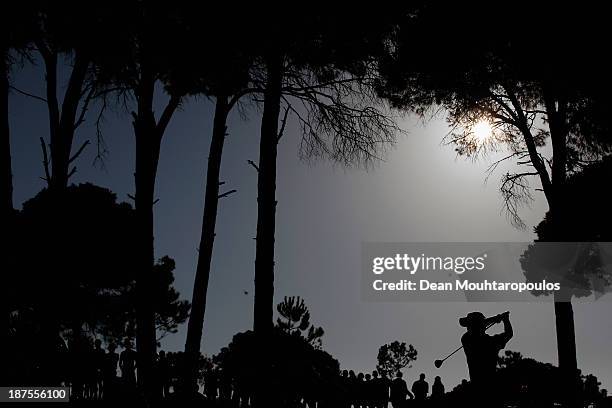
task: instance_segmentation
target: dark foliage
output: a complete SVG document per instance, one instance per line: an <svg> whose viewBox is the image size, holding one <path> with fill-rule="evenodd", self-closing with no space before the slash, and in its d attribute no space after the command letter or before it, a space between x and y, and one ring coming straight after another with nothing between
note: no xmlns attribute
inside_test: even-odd
<svg viewBox="0 0 612 408"><path fill-rule="evenodd" d="M269 339L272 352L266 356L272 360L267 362L271 368L267 374L266 381L275 392L274 398L280 406L295 406L302 396L318 400L322 398L332 391L339 374L339 363L325 351L315 348L303 337L290 334L276 328ZM255 392L254 386L260 381L261 367L258 361L259 343L254 332L249 331L235 335L230 345L213 358L220 371L220 376L230 376L239 394L244 394L252 397Z"/></svg>
<svg viewBox="0 0 612 408"><path fill-rule="evenodd" d="M388 378L394 378L402 369L410 367L411 363L417 359L417 351L412 344L408 345L404 342L394 341L394 342L380 346L377 357L377 366L376 368L380 373Z"/></svg>
<svg viewBox="0 0 612 408"><path fill-rule="evenodd" d="M15 249L9 258L10 282L6 283L14 289L10 292L9 310L11 314L10 339L14 351L15 367L21 367L21 375L30 382L41 371L49 369L41 359L44 355L53 356L66 347L66 340L83 336L103 338L116 344L134 336L135 317L134 302L135 271L132 244L134 233L134 210L127 203L117 203L115 194L106 189L89 184L68 187L64 193L59 194L45 189L26 203L16 217ZM164 256L156 265L156 322L160 335L176 331L178 325L186 320L190 303L181 300L173 285L174 260Z"/></svg>

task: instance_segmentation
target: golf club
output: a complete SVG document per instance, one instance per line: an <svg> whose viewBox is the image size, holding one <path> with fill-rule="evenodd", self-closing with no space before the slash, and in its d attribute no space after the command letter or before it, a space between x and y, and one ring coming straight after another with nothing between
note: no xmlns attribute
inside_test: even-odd
<svg viewBox="0 0 612 408"><path fill-rule="evenodd" d="M442 359L438 359L434 361L434 365L436 368L440 368L444 362L445 361L456 353L463 348L463 345L459 347ZM505 314L510 313L507 311L503 313L492 317L493 321L492 321L486 325L485 330L485 331L492 326L497 323L497 318L498 318Z"/></svg>

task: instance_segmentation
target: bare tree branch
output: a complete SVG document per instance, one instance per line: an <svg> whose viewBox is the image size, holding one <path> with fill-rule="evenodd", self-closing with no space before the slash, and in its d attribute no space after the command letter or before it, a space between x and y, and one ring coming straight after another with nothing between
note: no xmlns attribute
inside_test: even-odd
<svg viewBox="0 0 612 408"><path fill-rule="evenodd" d="M284 133L285 128L287 121L289 110L290 110L288 106L287 106L285 110L283 118L281 122L281 126L279 131L277 139L277 143L279 142L282 137Z"/></svg>
<svg viewBox="0 0 612 408"><path fill-rule="evenodd" d="M259 172L259 168L255 162L251 160L247 160L248 163L258 172Z"/></svg>
<svg viewBox="0 0 612 408"><path fill-rule="evenodd" d="M237 190L233 189L218 195L219 200L220 199L228 196L232 194L237 192Z"/></svg>
<svg viewBox="0 0 612 408"><path fill-rule="evenodd" d="M324 156L347 165L366 164L380 159L380 154L386 146L393 144L396 134L402 132L386 110L384 105L373 90L372 78L367 75L356 77L339 71L334 73L335 79L320 81L315 73L299 71L285 73L285 85L283 89L283 99L289 111L295 114L301 127L302 135L300 154L302 158L315 158Z"/></svg>
<svg viewBox="0 0 612 408"><path fill-rule="evenodd" d="M32 94L15 87L11 85L9 85L9 88L25 96L47 103L47 99L44 98L37 95Z"/></svg>
<svg viewBox="0 0 612 408"><path fill-rule="evenodd" d="M77 129L85 120L85 116L91 101L94 97L96 93L94 87L92 86L87 93L87 94L84 99L79 116L76 121L74 125L74 129Z"/></svg>
<svg viewBox="0 0 612 408"><path fill-rule="evenodd" d="M486 183L490 177L495 171L498 167L501 164L506 161L518 156L520 158L524 157L525 154L529 154L522 151L518 151L520 152L513 152L513 153L495 161L489 165L487 169L485 171L487 174L485 181Z"/></svg>
<svg viewBox="0 0 612 408"><path fill-rule="evenodd" d="M82 153L86 146L87 146L91 143L90 142L89 140L86 140L72 157L70 158L68 163L70 164L71 163L78 158L78 156Z"/></svg>
<svg viewBox="0 0 612 408"><path fill-rule="evenodd" d="M101 168L105 169L105 157L108 152L102 131L102 123L104 119L104 114L106 110L108 105L107 96L109 94L104 94L101 99L102 99L102 105L98 114L95 122L96 134L96 155L94 159L93 164L100 163Z"/></svg>
<svg viewBox="0 0 612 408"><path fill-rule="evenodd" d="M539 176L539 172L526 172L513 174L507 173L502 179L500 190L504 202L503 209L511 222L516 228L525 229L525 224L519 214L520 208L524 205L529 205L533 200L528 182L526 178L530 176Z"/></svg>
<svg viewBox="0 0 612 408"><path fill-rule="evenodd" d="M44 137L40 137L40 141L43 157L43 165L45 173L45 177L44 180L46 180L48 184L50 183L51 179L51 177L49 167L48 153L46 144L43 138Z"/></svg>
<svg viewBox="0 0 612 408"><path fill-rule="evenodd" d="M181 96L172 95L168 103L164 109L157 124L157 129L158 137L161 137L164 133L170 121L172 116L180 104L181 100Z"/></svg>
<svg viewBox="0 0 612 408"><path fill-rule="evenodd" d="M230 100L228 104L228 111L230 111L238 102L241 98L249 94L263 92L263 88L255 87L250 87L244 89L240 92L234 95L233 96Z"/></svg>

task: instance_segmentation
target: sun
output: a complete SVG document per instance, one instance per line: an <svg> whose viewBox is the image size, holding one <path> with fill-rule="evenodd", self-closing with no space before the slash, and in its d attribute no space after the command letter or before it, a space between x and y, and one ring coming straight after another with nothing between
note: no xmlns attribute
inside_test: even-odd
<svg viewBox="0 0 612 408"><path fill-rule="evenodd" d="M471 132L472 132L476 140L480 143L487 141L492 136L493 130L491 125L488 121L484 120L480 120L471 128Z"/></svg>

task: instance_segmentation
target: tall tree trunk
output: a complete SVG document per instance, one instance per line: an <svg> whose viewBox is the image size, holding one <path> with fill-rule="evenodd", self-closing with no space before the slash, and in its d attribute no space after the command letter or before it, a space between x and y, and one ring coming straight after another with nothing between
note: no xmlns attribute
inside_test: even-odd
<svg viewBox="0 0 612 408"><path fill-rule="evenodd" d="M219 200L220 172L223 149L227 129L226 124L229 111L228 96L217 96L212 135L209 152L206 181L202 226L196 271L191 304L191 312L188 323L187 336L185 346L186 364L184 376L185 389L190 390L197 386L197 364L199 355L203 330L203 323L206 309L207 295L215 235L215 230Z"/></svg>
<svg viewBox="0 0 612 408"><path fill-rule="evenodd" d="M141 63L139 83L135 91L137 102L137 112L133 112L133 125L136 142L135 191L136 244L135 246L137 267L136 292L136 331L138 383L148 401L152 401L160 396L159 390L155 383L154 370L157 343L155 321L155 286L158 278L154 275L154 203L155 185L160 154L161 142L167 126L180 103L181 97L173 95L157 121L154 114L153 103L156 79L146 60Z"/></svg>
<svg viewBox="0 0 612 408"><path fill-rule="evenodd" d="M563 378L562 390L564 400L568 406L576 406L578 401L578 373L575 336L574 317L572 303L569 301L559 301L555 300L554 304L556 327L556 333L558 356L558 362Z"/></svg>
<svg viewBox="0 0 612 408"><path fill-rule="evenodd" d="M48 111L50 132L50 151L51 161L50 178L47 182L50 188L55 191L61 191L66 188L72 171L69 166L77 156L71 156L77 122L77 114L79 106L83 98L83 88L90 62L85 53L75 50L74 63L60 109L57 92L58 71L57 69L58 53L49 49L46 45L38 42L37 46L43 58L46 74L46 95Z"/></svg>
<svg viewBox="0 0 612 408"><path fill-rule="evenodd" d="M71 157L76 127L78 107L83 97L82 92L89 64L88 60L80 52L75 51L74 65L68 83L61 107L61 111L55 134L55 140L51 139L51 184L52 188L63 189L67 187L71 173L70 165L76 157Z"/></svg>
<svg viewBox="0 0 612 408"><path fill-rule="evenodd" d="M255 272L254 322L254 332L265 334L272 328L273 320L274 263L275 237L276 195L276 179L278 132L278 123L280 112L280 107L282 80L282 60L277 57L270 57L267 63L267 71L268 75L264 97L264 108L262 118L260 141L260 153L258 167L258 193Z"/></svg>
<svg viewBox="0 0 612 408"><path fill-rule="evenodd" d="M572 241L572 237L567 236L564 221L568 215L565 206L565 187L567 175L567 145L566 106L564 99L559 97L554 90L553 84L545 84L543 88L544 102L549 125L553 150L553 164L550 177L543 162L537 153L537 149L518 100L510 93L511 102L519 115L521 127L530 156L531 161L539 175L549 208L549 213L552 226L552 234L544 240L556 242ZM557 346L559 367L562 374L564 383L562 388L564 403L569 406L576 406L577 384L576 380L577 370L577 363L573 309L570 299L560 299L556 296L554 306L555 314Z"/></svg>
<svg viewBox="0 0 612 408"><path fill-rule="evenodd" d="M569 215L565 203L565 189L567 177L567 143L566 104L564 99L552 91L553 87L544 87L545 105L547 113L553 151L552 181L553 189L553 201L549 205L554 240L559 242L574 241L575 237L567 235L566 220ZM563 377L563 397L567 406L574 407L578 406L578 371L573 308L570 299L562 299L556 298L554 303L556 328L558 357L559 367Z"/></svg>
<svg viewBox="0 0 612 408"><path fill-rule="evenodd" d="M13 227L13 195L12 172L10 145L9 118L8 107L9 88L8 50L3 48L0 58L0 131L1 160L5 163L2 167L2 186L0 187L2 196L2 220L4 240L9 256L9 262L7 270L10 271L15 259L11 254L15 253L12 249L14 238L12 233ZM0 339L0 343L4 344L8 344L9 320L10 322L8 299L7 293L5 291L9 289L10 285L6 285L6 279L0 294L2 298L0 301L2 309L0 328L2 332ZM3 365L10 361L6 347L3 347L1 359ZM4 384L8 384L8 378L6 378L6 370L2 370L2 374L0 374L0 381Z"/></svg>
<svg viewBox="0 0 612 408"><path fill-rule="evenodd" d="M276 199L276 177L277 155L280 107L283 70L283 62L281 56L273 56L268 58L266 63L267 73L267 80L264 95L264 106L262 118L260 141L260 153L258 167L258 194L255 272L254 321L254 330L259 351L258 358L258 365L262 370L262 375L256 389L255 401L257 408L271 405L272 391L264 379L268 377L270 344L273 326L274 292L274 266Z"/></svg>
<svg viewBox="0 0 612 408"><path fill-rule="evenodd" d="M133 124L136 142L135 189L136 249L137 268L136 293L137 329L136 333L137 353L138 383L148 400L155 399L155 393L153 372L156 349L156 335L154 315L153 269L154 261L154 237L153 214L154 190L161 140L157 132L153 109L154 80L152 75L142 75L137 92L137 111L134 115Z"/></svg>
<svg viewBox="0 0 612 408"><path fill-rule="evenodd" d="M0 65L0 135L1 139L0 144L2 162L6 163L2 167L2 184L1 188L2 200L2 209L3 219L8 220L13 210L13 194L12 171L10 144L9 115L8 109L9 103L8 99L9 95L9 76L7 59L8 50L2 50Z"/></svg>

